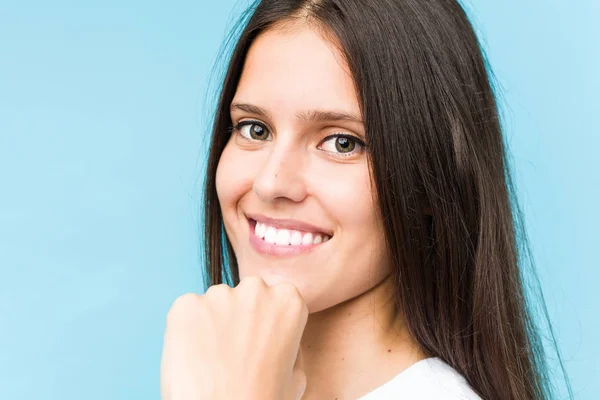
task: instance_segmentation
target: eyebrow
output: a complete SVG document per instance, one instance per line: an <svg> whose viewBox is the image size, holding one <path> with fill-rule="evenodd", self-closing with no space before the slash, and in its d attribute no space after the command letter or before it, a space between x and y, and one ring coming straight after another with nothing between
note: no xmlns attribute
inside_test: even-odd
<svg viewBox="0 0 600 400"><path fill-rule="evenodd" d="M312 122L345 121L363 124L363 121L361 117L352 113L334 111L310 110L308 111L296 113L297 118L304 122ZM251 104L243 103L232 103L230 109L232 111L238 110L243 111L264 117L270 119L270 115L265 109Z"/></svg>

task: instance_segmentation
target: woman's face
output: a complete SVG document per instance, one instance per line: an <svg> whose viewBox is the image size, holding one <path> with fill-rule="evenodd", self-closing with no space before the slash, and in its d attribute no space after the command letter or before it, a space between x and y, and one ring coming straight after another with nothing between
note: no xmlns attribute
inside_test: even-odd
<svg viewBox="0 0 600 400"><path fill-rule="evenodd" d="M369 176L367 154L362 144L366 138L357 95L347 64L335 46L309 27L294 26L287 30L272 29L259 36L250 48L239 84L231 106L231 119L235 128L219 162L216 179L217 190L227 235L233 247L239 266L240 278L259 275L270 285L282 282L291 282L299 289L311 312L320 311L362 294L381 282L389 273L380 218L374 200L372 183Z"/></svg>

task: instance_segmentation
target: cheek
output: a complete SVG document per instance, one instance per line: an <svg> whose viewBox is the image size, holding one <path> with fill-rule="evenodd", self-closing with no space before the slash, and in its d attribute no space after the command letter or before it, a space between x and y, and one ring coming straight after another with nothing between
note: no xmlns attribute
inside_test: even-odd
<svg viewBox="0 0 600 400"><path fill-rule="evenodd" d="M377 205L373 196L374 187L371 183L366 165L342 165L336 168L323 168L312 173L313 181L312 185L318 198L330 215L330 219L338 222L343 234L355 234L362 230L368 236L378 223L379 219L377 211Z"/></svg>
<svg viewBox="0 0 600 400"><path fill-rule="evenodd" d="M313 185L319 191L316 195L327 212L330 219L337 222L339 233L338 242L340 247L337 253L347 265L343 266L344 274L343 280L348 282L349 286L354 286L359 283L363 287L369 284L369 279L377 280L389 273L389 266L385 243L383 226L375 194L375 185L371 180L366 165L349 166L344 164L339 170L328 173L313 174L314 178Z"/></svg>
<svg viewBox="0 0 600 400"><path fill-rule="evenodd" d="M238 241L235 234L235 227L239 222L238 206L242 199L248 192L252 191L253 177L253 172L248 167L248 161L244 156L243 152L236 151L234 146L228 144L224 149L218 164L215 179L215 184L223 218L223 224L228 237L235 249Z"/></svg>
<svg viewBox="0 0 600 400"><path fill-rule="evenodd" d="M236 212L238 203L243 196L252 189L252 172L248 167L248 161L244 159L243 154L236 152L234 147L228 144L225 148L220 158L216 173L216 189L226 229L230 225L236 217Z"/></svg>

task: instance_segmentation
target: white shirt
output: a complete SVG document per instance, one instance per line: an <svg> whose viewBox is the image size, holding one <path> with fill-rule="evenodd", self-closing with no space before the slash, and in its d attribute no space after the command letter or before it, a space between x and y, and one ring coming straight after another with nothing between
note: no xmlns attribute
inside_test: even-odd
<svg viewBox="0 0 600 400"><path fill-rule="evenodd" d="M357 400L393 400L397 399L408 400L482 400L468 384L463 376L450 366L438 358L432 357L417 362L406 369L389 381L363 396Z"/></svg>

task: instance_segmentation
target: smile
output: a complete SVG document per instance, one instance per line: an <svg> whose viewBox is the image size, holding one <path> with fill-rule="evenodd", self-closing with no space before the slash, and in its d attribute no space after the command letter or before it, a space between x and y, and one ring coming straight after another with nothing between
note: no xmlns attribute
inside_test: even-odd
<svg viewBox="0 0 600 400"><path fill-rule="evenodd" d="M280 246L305 246L313 244L316 245L327 241L330 237L327 235L314 232L304 232L296 230L281 229L265 224L256 222L254 232L256 236L268 243Z"/></svg>
<svg viewBox="0 0 600 400"><path fill-rule="evenodd" d="M279 223L287 226L283 227L278 225L276 220L268 220L268 222L259 222L250 218L249 223L250 243L255 250L261 253L275 255L293 255L313 250L330 240L332 235L316 230L309 230L307 225L297 223L297 229L292 229L290 225L294 225L294 221L286 221Z"/></svg>

